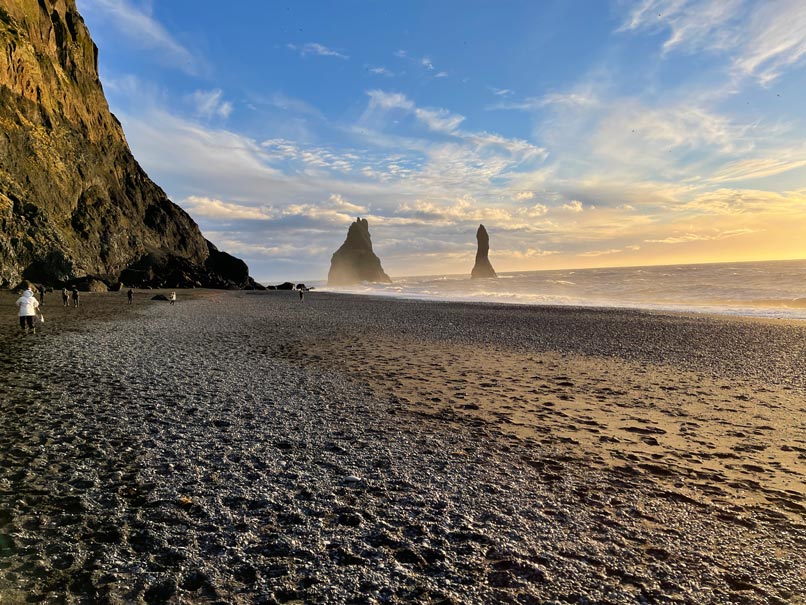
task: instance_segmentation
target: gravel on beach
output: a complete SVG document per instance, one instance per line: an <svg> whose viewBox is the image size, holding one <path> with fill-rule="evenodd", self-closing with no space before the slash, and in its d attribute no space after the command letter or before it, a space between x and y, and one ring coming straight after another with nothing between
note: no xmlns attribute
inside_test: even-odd
<svg viewBox="0 0 806 605"><path fill-rule="evenodd" d="M48 321L36 336L19 337L13 330L14 317L2 328L0 365L0 603L579 603L806 603L806 515L796 509L718 505L665 488L639 470L595 464L572 444L507 435L492 423L424 411L327 356L333 348L315 343L361 341L365 351L375 337L417 339L450 352L452 345L497 347L511 354L570 354L650 364L665 371L695 370L717 377L738 377L803 396L804 326L615 311L404 302L311 292L301 304L291 292L180 292L177 305L150 301L142 291L128 307L123 293L86 294L79 309L44 306ZM801 464L806 450L805 409L792 418ZM10 309L14 298L3 295L0 302ZM299 355L301 345L320 359Z"/></svg>

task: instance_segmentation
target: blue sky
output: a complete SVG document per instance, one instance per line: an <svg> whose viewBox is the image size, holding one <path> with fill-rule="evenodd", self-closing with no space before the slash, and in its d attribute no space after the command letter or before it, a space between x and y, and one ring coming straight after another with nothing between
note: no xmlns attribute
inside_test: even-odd
<svg viewBox="0 0 806 605"><path fill-rule="evenodd" d="M340 2L245 0L229 3L176 0L76 0L99 50L100 75L111 108L121 121L136 158L159 185L198 222L205 236L221 248L245 259L259 282L321 279L355 216L368 218L376 252L390 276L469 272L473 265L476 227L483 222L491 236L491 260L498 271L806 257L806 123L802 106L806 91L806 7L801 0L648 0L507 2L347 0Z"/></svg>

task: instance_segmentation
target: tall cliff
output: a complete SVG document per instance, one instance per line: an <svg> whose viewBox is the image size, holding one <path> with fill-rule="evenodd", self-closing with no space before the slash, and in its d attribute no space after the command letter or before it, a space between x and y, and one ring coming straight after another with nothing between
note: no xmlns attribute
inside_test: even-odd
<svg viewBox="0 0 806 605"><path fill-rule="evenodd" d="M480 224L476 235L478 247L474 266L471 273L471 278L496 278L497 275L490 262L488 257L489 251L489 236L484 226Z"/></svg>
<svg viewBox="0 0 806 605"><path fill-rule="evenodd" d="M345 243L332 255L331 265L328 276L328 285L333 286L355 284L363 281L372 282L391 282L389 276L383 271L380 260L373 252L367 219L358 218L355 222L350 225Z"/></svg>
<svg viewBox="0 0 806 605"><path fill-rule="evenodd" d="M111 283L117 281L127 269L131 285L242 287L252 284L245 264L221 252L204 239L195 222L150 180L131 154L120 123L109 110L97 72L98 50L72 0L0 0L0 235L0 286L12 286L24 279L56 285L92 275Z"/></svg>

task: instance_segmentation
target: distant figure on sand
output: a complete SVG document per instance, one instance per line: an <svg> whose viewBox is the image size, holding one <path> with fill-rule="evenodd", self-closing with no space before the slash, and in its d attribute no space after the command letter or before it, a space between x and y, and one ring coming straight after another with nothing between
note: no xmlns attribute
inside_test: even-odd
<svg viewBox="0 0 806 605"><path fill-rule="evenodd" d="M304 291L305 290L301 289L299 291L299 298L300 302L303 302L304 300Z"/></svg>
<svg viewBox="0 0 806 605"><path fill-rule="evenodd" d="M70 294L67 288L65 286L62 291L62 295L63 305L65 307L69 306L69 298Z"/></svg>
<svg viewBox="0 0 806 605"><path fill-rule="evenodd" d="M41 285L38 289L40 297L40 304L44 306L45 291L45 287Z"/></svg>
<svg viewBox="0 0 806 605"><path fill-rule="evenodd" d="M16 302L18 309L20 327L24 335L29 331L33 334L35 333L34 320L39 304L38 300L34 297L32 289L28 288Z"/></svg>
<svg viewBox="0 0 806 605"><path fill-rule="evenodd" d="M76 286L75 285L72 289L72 298L74 308L79 306L79 292Z"/></svg>
<svg viewBox="0 0 806 605"><path fill-rule="evenodd" d="M169 297L170 304L172 305L175 303L176 299L176 292L174 291L172 291Z"/></svg>
<svg viewBox="0 0 806 605"><path fill-rule="evenodd" d="M127 293L128 304L132 304L133 298L133 290L130 288Z"/></svg>

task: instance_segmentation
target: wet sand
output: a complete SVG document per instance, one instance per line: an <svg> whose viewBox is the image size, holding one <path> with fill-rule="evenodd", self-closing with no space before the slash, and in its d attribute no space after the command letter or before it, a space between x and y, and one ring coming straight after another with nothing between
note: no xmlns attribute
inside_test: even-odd
<svg viewBox="0 0 806 605"><path fill-rule="evenodd" d="M629 474L642 475L690 497L724 505L735 503L760 506L760 513L772 506L801 519L806 510L806 405L802 392L730 378L721 380L690 371L621 360L552 353L514 352L493 347L450 344L406 339L356 338L303 345L296 356L337 366L365 378L379 393L393 392L409 409L457 423L485 423L505 433L544 444L568 444L581 459Z"/></svg>
<svg viewBox="0 0 806 605"><path fill-rule="evenodd" d="M301 304L292 293L180 292L176 306L145 300L156 292L138 293L131 307L122 293L84 294L80 309L63 309L57 293L47 295L43 333L23 338L16 334L14 317L0 330L3 416L0 432L0 601L314 603L805 603L806 481L806 328L803 324L604 310L513 307L398 301L311 292ZM0 303L12 309L15 297L6 293Z"/></svg>

